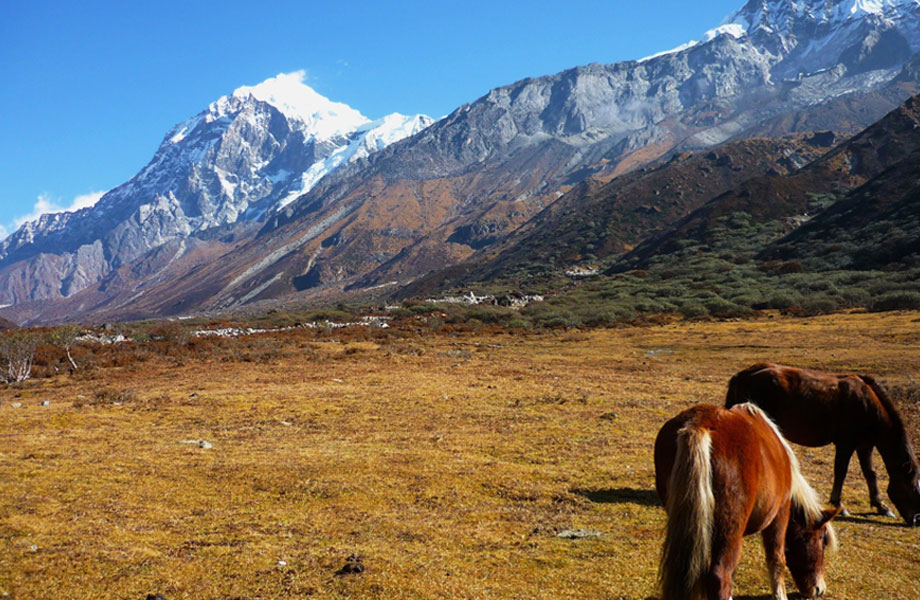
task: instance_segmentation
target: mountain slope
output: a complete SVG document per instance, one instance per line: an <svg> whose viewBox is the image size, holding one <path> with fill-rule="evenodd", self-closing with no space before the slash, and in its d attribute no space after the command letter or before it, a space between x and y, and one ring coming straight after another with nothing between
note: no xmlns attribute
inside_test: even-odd
<svg viewBox="0 0 920 600"><path fill-rule="evenodd" d="M499 240L559 197L570 185L592 173L618 174L681 148L700 148L742 136L770 122L775 132L781 116L796 112L801 116L788 124L789 129L808 128L808 114L833 101L856 93L876 101L873 110L890 109L905 96L902 59L870 71L856 66L876 63L850 63L853 73L831 53L819 71L798 70L795 82L776 78L805 66L814 67L812 55L796 49L811 43L803 34L814 22L808 14L790 29L794 34L765 39L759 29L752 35L729 30L691 48L642 61L605 66L592 65L503 87L460 109L413 138L339 172L269 219L259 238L267 246L285 250L277 260L249 262L242 257L234 277L217 276L208 284L216 295L213 306L227 307L259 290L251 299L350 286L360 281L368 285L403 284L428 271L455 263ZM828 25L819 30L824 47L839 46L841 57L853 44L854 32L884 32L904 38L912 51L918 42L913 30L887 13L848 21L838 37ZM881 114L847 115L846 127L865 126ZM406 201L413 207L405 220L390 210ZM917 17L916 3L899 7ZM316 236L297 237L304 231L316 231ZM358 279L375 270L378 275Z"/></svg>
<svg viewBox="0 0 920 600"><path fill-rule="evenodd" d="M210 229L261 218L267 211L283 206L313 186L321 178L341 166L363 158L432 123L424 116L407 117L395 114L373 122L346 105L329 101L302 83L303 73L276 76L254 87L243 87L211 104L208 109L169 130L151 162L131 180L105 194L95 206L72 213L47 215L24 225L0 245L0 303L66 297L103 280L106 275L163 244L201 234Z"/></svg>
<svg viewBox="0 0 920 600"><path fill-rule="evenodd" d="M738 212L744 212L757 222L785 219L795 222L808 218L808 208L820 194L838 197L864 184L910 156L920 148L920 96L915 96L874 125L840 145L825 156L790 176L767 176L755 178L707 203L668 229L648 239L627 255L615 269L619 271L647 267L652 260L661 260L664 255L677 252L691 243L708 244L719 229L715 225L719 220Z"/></svg>
<svg viewBox="0 0 920 600"><path fill-rule="evenodd" d="M762 260L797 261L810 270L844 269L861 270L894 270L920 267L920 186L920 150L914 150L907 157L843 198L783 239L766 248L760 255Z"/></svg>
<svg viewBox="0 0 920 600"><path fill-rule="evenodd" d="M523 226L487 255L464 264L462 270L448 269L447 273L436 272L409 285L400 292L400 296L435 295L445 288L498 280L525 285L531 278L542 278L560 273L568 266L585 261L595 261L627 251L663 227L679 219L710 200L752 178L768 174L791 174L826 152L834 142L835 135L827 133L777 140L759 139L730 142L712 150L675 155L668 161L638 170L606 182L593 177L578 185Z"/></svg>
<svg viewBox="0 0 920 600"><path fill-rule="evenodd" d="M554 75L528 79L495 90L418 133L369 156L359 157L318 181L308 192L291 201L292 182L247 212L261 214L264 225L254 239L233 244L233 251L211 265L176 269L174 279L143 286L143 297L131 302L132 314L173 314L197 310L223 310L255 302L295 296L301 298L408 283L430 271L452 265L492 248L591 174L607 180L676 153L701 149L767 132L774 135L813 130L813 124L847 135L866 127L917 89L920 1L776 0L748 3L725 24L692 45L640 61L579 67ZM91 271L96 281L86 294L137 294L139 283L126 280L118 287ZM32 271L83 271L62 262L29 265ZM667 213L642 225L649 230L665 226L676 213ZM86 252L89 261L98 260L98 251Z"/></svg>

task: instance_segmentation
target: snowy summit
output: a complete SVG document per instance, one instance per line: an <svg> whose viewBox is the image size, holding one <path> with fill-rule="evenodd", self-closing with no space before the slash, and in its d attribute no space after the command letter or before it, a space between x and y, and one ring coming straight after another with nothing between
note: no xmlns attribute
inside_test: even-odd
<svg viewBox="0 0 920 600"><path fill-rule="evenodd" d="M909 14L920 7L920 0L749 0L744 6L724 19L721 25L708 31L698 40L693 40L670 50L642 58L639 62L644 62L660 56L677 53L706 43L722 35L729 35L737 39L756 32L787 38L796 36L793 30L796 25L807 23L807 30L822 29L839 33L841 29L868 18L894 23L910 18Z"/></svg>
<svg viewBox="0 0 920 600"><path fill-rule="evenodd" d="M67 296L99 281L118 266L127 263L153 249L216 228L244 221L258 221L296 200L333 171L368 156L427 127L434 121L425 115L406 116L396 113L372 121L348 105L327 99L306 84L303 70L274 76L254 86L243 86L211 103L205 110L171 128L152 159L134 178L104 194L96 203L32 219L0 243L0 261L24 247L40 248L44 253L57 251L55 232L68 231L68 243L94 267L77 266L77 260L66 263L74 271L61 274L66 285L52 285L43 297Z"/></svg>
<svg viewBox="0 0 920 600"><path fill-rule="evenodd" d="M250 97L273 106L289 118L299 120L318 138L325 139L351 132L370 120L356 110L343 103L334 102L319 94L305 83L306 74L303 69L289 74L283 73L268 79L255 86L244 86L234 90L231 98L244 101ZM225 95L212 105L211 109L225 107L231 104L230 99Z"/></svg>

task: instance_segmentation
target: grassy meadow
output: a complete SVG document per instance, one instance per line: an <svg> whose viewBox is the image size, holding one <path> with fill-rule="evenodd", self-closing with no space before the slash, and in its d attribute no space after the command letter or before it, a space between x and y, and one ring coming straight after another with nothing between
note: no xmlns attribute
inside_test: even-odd
<svg viewBox="0 0 920 600"><path fill-rule="evenodd" d="M920 312L838 314L807 319L769 315L749 320L665 323L646 327L510 333L484 326L473 332L427 327L423 318L395 329L299 330L227 340L125 345L73 353L87 368L0 388L0 599L144 599L150 593L173 599L375 598L400 599L654 599L657 563L665 517L653 489L652 445L660 424L684 408L698 402L721 403L730 375L758 360L876 374L894 389L910 426L916 449L920 447ZM837 522L841 547L828 566L828 599L920 599L920 532L870 513L866 490L854 457L843 495L853 517ZM759 536L748 538L735 582L735 599L770 597ZM833 448L797 449L808 478L826 500L832 481ZM565 529L600 533L581 540L557 537ZM361 565L361 573L341 573L345 565ZM883 491L888 480L876 455Z"/></svg>

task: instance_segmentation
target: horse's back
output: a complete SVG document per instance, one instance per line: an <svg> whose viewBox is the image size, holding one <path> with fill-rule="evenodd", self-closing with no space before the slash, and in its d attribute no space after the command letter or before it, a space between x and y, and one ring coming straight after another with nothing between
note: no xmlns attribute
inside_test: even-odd
<svg viewBox="0 0 920 600"><path fill-rule="evenodd" d="M740 372L731 379L726 397L726 406L731 406L744 402L750 402L760 407L779 427L786 439L802 445L816 447L834 443L840 434L841 424L858 419L858 411L863 410L861 403L851 401L866 386L856 375L834 375L800 368L764 363L751 367Z"/></svg>
<svg viewBox="0 0 920 600"><path fill-rule="evenodd" d="M655 447L656 487L663 504L667 506L668 486L677 450L679 432L687 428L707 430L711 441L712 479L713 491L723 505L732 504L733 522L722 525L743 531L745 535L759 531L769 523L782 501L787 496L790 483L788 457L774 430L759 412L743 405L729 409L708 405L697 405L684 411L666 423L659 432Z"/></svg>

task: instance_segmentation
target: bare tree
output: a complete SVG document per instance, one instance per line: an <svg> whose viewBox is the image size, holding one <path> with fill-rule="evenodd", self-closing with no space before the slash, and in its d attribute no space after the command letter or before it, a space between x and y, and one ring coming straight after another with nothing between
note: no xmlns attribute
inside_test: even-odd
<svg viewBox="0 0 920 600"><path fill-rule="evenodd" d="M50 330L46 336L46 341L50 344L63 348L74 371L78 370L78 366L71 354L71 348L75 343L81 332L81 328L77 325L73 324L66 324Z"/></svg>
<svg viewBox="0 0 920 600"><path fill-rule="evenodd" d="M21 382L30 378L35 352L39 343L39 337L33 332L26 330L13 330L0 334L0 357L2 357L2 364L6 365L6 373L0 377L5 383Z"/></svg>

